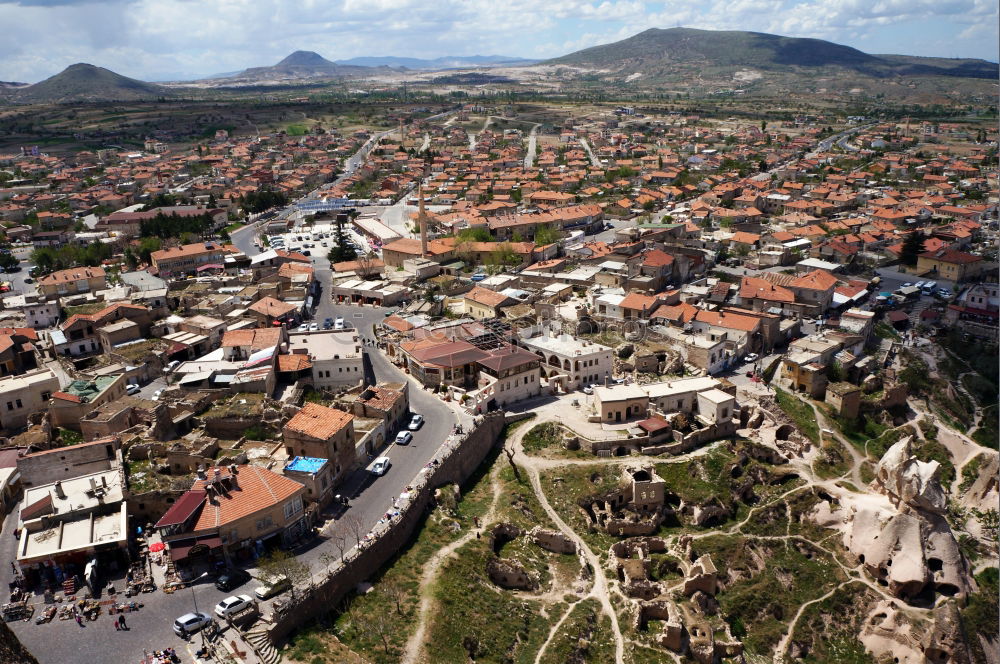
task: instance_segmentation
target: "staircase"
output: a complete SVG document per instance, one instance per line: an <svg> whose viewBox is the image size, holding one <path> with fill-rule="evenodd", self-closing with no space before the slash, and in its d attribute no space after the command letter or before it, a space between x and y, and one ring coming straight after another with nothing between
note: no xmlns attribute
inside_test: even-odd
<svg viewBox="0 0 1000 664"><path fill-rule="evenodd" d="M282 655L273 645L269 637L266 632L257 630L250 630L243 635L245 641L256 653L263 664L277 664L282 661Z"/></svg>

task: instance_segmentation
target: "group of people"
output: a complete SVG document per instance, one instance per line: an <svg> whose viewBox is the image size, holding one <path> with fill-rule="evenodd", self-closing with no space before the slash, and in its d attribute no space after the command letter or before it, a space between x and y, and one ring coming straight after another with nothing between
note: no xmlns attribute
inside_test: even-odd
<svg viewBox="0 0 1000 664"><path fill-rule="evenodd" d="M128 631L130 627L128 627L124 616L117 616L114 621L114 624L116 631Z"/></svg>
<svg viewBox="0 0 1000 664"><path fill-rule="evenodd" d="M166 648L166 649L153 652L153 653L145 658L142 664L173 664L181 661L173 648Z"/></svg>

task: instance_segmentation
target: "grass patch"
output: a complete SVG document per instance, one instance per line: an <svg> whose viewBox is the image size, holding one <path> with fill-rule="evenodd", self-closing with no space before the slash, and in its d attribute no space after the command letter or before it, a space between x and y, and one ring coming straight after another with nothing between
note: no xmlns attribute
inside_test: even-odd
<svg viewBox="0 0 1000 664"><path fill-rule="evenodd" d="M615 648L609 617L601 613L601 605L596 599L590 598L576 604L554 638L549 644L541 660L542 664L584 664L588 663L603 664L614 660Z"/></svg>
<svg viewBox="0 0 1000 664"><path fill-rule="evenodd" d="M546 422L535 426L524 435L522 442L525 452L530 453L538 452L551 447L561 446L562 440L562 431L560 426L554 422Z"/></svg>
<svg viewBox="0 0 1000 664"><path fill-rule="evenodd" d="M900 341L902 338L894 328L889 324L881 320L880 322L876 323L873 329L874 332L879 338Z"/></svg>
<svg viewBox="0 0 1000 664"><path fill-rule="evenodd" d="M989 637L995 641L997 637L997 626L1000 619L1000 612L997 607L1000 602L1000 575L996 567L989 567L975 577L979 591L970 595L966 606L962 611L962 618L967 634L974 635L982 634ZM973 655L973 662L989 661L979 639L974 637L967 640Z"/></svg>
<svg viewBox="0 0 1000 664"><path fill-rule="evenodd" d="M787 627L787 622L803 603L824 594L845 579L842 571L825 553L803 542L774 542L756 541L740 536L719 535L697 540L695 546L697 555L711 554L714 561L719 561L725 588L717 596L723 617L730 625L734 635L742 639L748 653L768 658Z"/></svg>
<svg viewBox="0 0 1000 664"><path fill-rule="evenodd" d="M238 393L229 399L216 402L201 416L205 419L237 417L254 417L263 415L265 395L258 393Z"/></svg>
<svg viewBox="0 0 1000 664"><path fill-rule="evenodd" d="M821 443L819 450L819 455L813 463L813 468L817 476L823 479L830 479L841 476L850 471L852 459L850 454L843 444L833 438L828 438Z"/></svg>
<svg viewBox="0 0 1000 664"><path fill-rule="evenodd" d="M959 486L959 490L962 494L969 490L978 478L980 470L985 459L985 454L979 454L968 461L962 469L962 481Z"/></svg>
<svg viewBox="0 0 1000 664"><path fill-rule="evenodd" d="M936 441L928 440L922 442L915 439L912 446L912 452L920 461L936 461L941 465L940 476L942 486L949 487L956 477L956 471L951 459L951 455L945 446Z"/></svg>
<svg viewBox="0 0 1000 664"><path fill-rule="evenodd" d="M434 621L428 631L428 641L435 645L427 651L427 661L448 663L471 661L481 662L530 663L548 632L549 620L540 615L533 603L521 599L513 593L494 589L486 574L486 563L493 554L486 540L478 539L471 541L460 550L458 557L449 561L440 574L434 593L438 606Z"/></svg>
<svg viewBox="0 0 1000 664"><path fill-rule="evenodd" d="M853 583L842 588L830 597L807 607L798 621L792 639L807 651L800 661L806 663L825 664L832 662L847 664L874 664L874 660L857 638L868 610L879 597L874 591L859 583Z"/></svg>
<svg viewBox="0 0 1000 664"><path fill-rule="evenodd" d="M302 136L308 133L308 130L306 126L301 124L291 124L286 126L286 130L285 131L288 136Z"/></svg>
<svg viewBox="0 0 1000 664"><path fill-rule="evenodd" d="M819 429L814 412L810 406L792 394L775 387L775 393L777 404L782 410L795 424L799 431L815 444L820 443Z"/></svg>
<svg viewBox="0 0 1000 664"><path fill-rule="evenodd" d="M995 450L1000 449L1000 430L998 430L998 411L1000 408L996 403L983 409L978 428L973 432L971 436L974 441L983 446Z"/></svg>

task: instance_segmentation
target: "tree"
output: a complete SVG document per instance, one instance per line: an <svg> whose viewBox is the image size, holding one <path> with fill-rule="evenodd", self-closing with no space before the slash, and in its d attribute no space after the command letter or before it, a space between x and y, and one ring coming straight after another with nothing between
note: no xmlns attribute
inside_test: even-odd
<svg viewBox="0 0 1000 664"><path fill-rule="evenodd" d="M362 278L367 279L375 272L375 267L374 263L377 258L373 252L369 251L359 255L357 259L358 267L356 271L357 275Z"/></svg>
<svg viewBox="0 0 1000 664"><path fill-rule="evenodd" d="M19 263L18 259L9 253L2 253L0 256L0 268L7 270L16 267Z"/></svg>
<svg viewBox="0 0 1000 664"><path fill-rule="evenodd" d="M355 260L358 256L357 251L352 245L348 243L348 238L343 227L346 215L338 214L336 218L336 228L334 245L328 254L328 258L331 263L335 263Z"/></svg>
<svg viewBox="0 0 1000 664"><path fill-rule="evenodd" d="M921 233L915 231L907 235L903 243L900 255L901 261L904 265L911 266L916 265L919 254L923 252L923 247L924 239Z"/></svg>
<svg viewBox="0 0 1000 664"><path fill-rule="evenodd" d="M546 224L541 224L536 229L534 238L536 246L543 246L555 243L559 240L559 233L550 226Z"/></svg>
<svg viewBox="0 0 1000 664"><path fill-rule="evenodd" d="M301 561L295 556L283 550L276 549L258 562L258 568L265 583L270 584L282 578L287 578L291 584L291 593L294 598L296 586L307 584L311 577L309 565Z"/></svg>
<svg viewBox="0 0 1000 664"><path fill-rule="evenodd" d="M383 578L377 587L395 606L397 614L403 615L403 603L407 596L405 588L394 578Z"/></svg>

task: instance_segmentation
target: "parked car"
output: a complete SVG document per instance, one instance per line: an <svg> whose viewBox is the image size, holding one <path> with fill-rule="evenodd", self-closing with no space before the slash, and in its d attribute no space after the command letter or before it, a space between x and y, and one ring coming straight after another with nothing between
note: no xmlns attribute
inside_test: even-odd
<svg viewBox="0 0 1000 664"><path fill-rule="evenodd" d="M759 357L758 354L754 353L749 353L744 357L744 361L748 363L756 361Z"/></svg>
<svg viewBox="0 0 1000 664"><path fill-rule="evenodd" d="M319 324L314 322L309 325L309 331L317 331L319 328Z"/></svg>
<svg viewBox="0 0 1000 664"><path fill-rule="evenodd" d="M297 332L308 332L309 330L309 324L307 323L303 323L298 326Z"/></svg>
<svg viewBox="0 0 1000 664"><path fill-rule="evenodd" d="M337 317L334 323L334 330L341 330L345 329L345 322L343 317Z"/></svg>
<svg viewBox="0 0 1000 664"><path fill-rule="evenodd" d="M307 256L311 256L311 251L308 249L303 249L301 252L302 255Z"/></svg>
<svg viewBox="0 0 1000 664"><path fill-rule="evenodd" d="M182 637L197 632L212 622L212 616L203 612L196 613L188 613L181 616L174 622L173 629L176 635Z"/></svg>
<svg viewBox="0 0 1000 664"><path fill-rule="evenodd" d="M482 273L477 273L472 275L471 280L471 281L476 282L480 282L486 279L486 275Z"/></svg>
<svg viewBox="0 0 1000 664"><path fill-rule="evenodd" d="M590 395L594 393L593 385L585 385L582 389L584 393Z"/></svg>
<svg viewBox="0 0 1000 664"><path fill-rule="evenodd" d="M168 363L165 368L167 373L174 371L182 362L175 360Z"/></svg>
<svg viewBox="0 0 1000 664"><path fill-rule="evenodd" d="M229 615L238 612L253 603L253 599L247 594L227 597L218 603L215 608L215 613L220 619L224 619Z"/></svg>
<svg viewBox="0 0 1000 664"><path fill-rule="evenodd" d="M333 319L331 318L326 318L323 323L323 328L324 330L328 330L332 329L333 325Z"/></svg>
<svg viewBox="0 0 1000 664"><path fill-rule="evenodd" d="M415 431L421 428L424 422L423 416L419 414L413 414L407 428L411 431Z"/></svg>
<svg viewBox="0 0 1000 664"><path fill-rule="evenodd" d="M291 588L291 583L286 577L282 577L268 584L258 586L254 591L254 595L261 600L265 600Z"/></svg>
<svg viewBox="0 0 1000 664"><path fill-rule="evenodd" d="M385 475L391 464L390 458L385 457L378 457L371 466L370 472L377 476Z"/></svg>
<svg viewBox="0 0 1000 664"><path fill-rule="evenodd" d="M218 590L223 591L229 591L246 583L251 577L248 573L242 570L234 568L226 571L216 579L215 585Z"/></svg>
<svg viewBox="0 0 1000 664"><path fill-rule="evenodd" d="M408 431L400 431L396 436L395 441L397 445L405 445L412 441L413 435Z"/></svg>
<svg viewBox="0 0 1000 664"><path fill-rule="evenodd" d="M160 389L161 390L157 390L151 395L151 400L155 401L159 400L164 390Z"/></svg>
<svg viewBox="0 0 1000 664"><path fill-rule="evenodd" d="M34 279L29 276L29 277L24 278L24 283L29 284L33 283L34 281Z"/></svg>
<svg viewBox="0 0 1000 664"><path fill-rule="evenodd" d="M133 396L140 393L141 389L139 385L135 384L129 384L126 389L126 395Z"/></svg>

